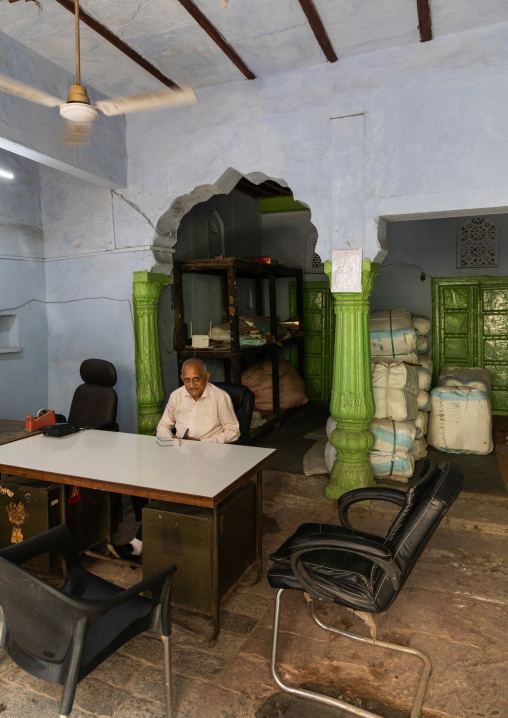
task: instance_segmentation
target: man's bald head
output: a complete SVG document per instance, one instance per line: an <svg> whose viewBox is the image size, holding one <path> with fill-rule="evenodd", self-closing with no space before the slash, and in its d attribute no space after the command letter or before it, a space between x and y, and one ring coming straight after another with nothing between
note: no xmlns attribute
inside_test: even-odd
<svg viewBox="0 0 508 718"><path fill-rule="evenodd" d="M191 358L185 361L182 366L182 371L181 378L186 389L189 395L196 401L201 397L205 389L211 373L207 372L205 363L201 359Z"/></svg>

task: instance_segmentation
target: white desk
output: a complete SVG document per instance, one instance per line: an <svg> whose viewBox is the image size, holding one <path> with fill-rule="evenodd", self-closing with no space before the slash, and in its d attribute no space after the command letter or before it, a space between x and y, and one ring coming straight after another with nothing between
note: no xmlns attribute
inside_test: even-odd
<svg viewBox="0 0 508 718"><path fill-rule="evenodd" d="M32 478L145 497L213 508L222 500L262 469L277 453L273 449L189 441L182 441L181 446L160 446L154 437L116 432L88 430L60 438L39 435L0 446L0 472Z"/></svg>
<svg viewBox="0 0 508 718"><path fill-rule="evenodd" d="M259 579L261 571L261 470L277 453L273 449L189 441L182 441L181 446L160 446L154 437L116 432L88 430L60 438L39 435L0 446L0 472L37 479L138 496L213 509L213 523L212 588L213 600L212 615L216 624L212 638L218 633L220 608L218 538L219 534L218 505L256 475L256 561Z"/></svg>

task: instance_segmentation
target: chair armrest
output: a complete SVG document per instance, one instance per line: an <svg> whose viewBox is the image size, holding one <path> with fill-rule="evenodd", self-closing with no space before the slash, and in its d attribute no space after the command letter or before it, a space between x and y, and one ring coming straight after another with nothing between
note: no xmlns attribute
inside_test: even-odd
<svg viewBox="0 0 508 718"><path fill-rule="evenodd" d="M47 531L24 540L20 543L11 545L0 550L0 557L19 565L23 564L30 559L52 551L56 551L60 552L69 566L79 562L79 558L69 528L65 525L59 525Z"/></svg>
<svg viewBox="0 0 508 718"><path fill-rule="evenodd" d="M405 502L405 492L395 489L378 487L368 488L356 489L343 494L338 501L339 518L341 525L352 531L354 531L349 521L348 515L348 511L351 505L360 501L369 500L379 500L394 503L402 507Z"/></svg>
<svg viewBox="0 0 508 718"><path fill-rule="evenodd" d="M303 564L302 557L307 553L319 550L343 552L349 552L367 559L377 565L386 573L392 584L394 589L398 591L401 576L399 568L392 558L390 550L386 547L373 541L351 537L325 537L321 534L310 534L295 540L289 548L291 555L291 567L295 577L306 591L313 597L322 600L332 601L334 596L333 591L328 591L311 578Z"/></svg>
<svg viewBox="0 0 508 718"><path fill-rule="evenodd" d="M176 565L172 565L120 592L111 598L103 599L82 598L75 596L71 593L64 593L66 602L78 608L84 608L96 613L101 614L106 612L130 600L138 595L142 592L148 590L152 592L152 600L155 605L159 602L168 582L171 583L172 577L177 568Z"/></svg>

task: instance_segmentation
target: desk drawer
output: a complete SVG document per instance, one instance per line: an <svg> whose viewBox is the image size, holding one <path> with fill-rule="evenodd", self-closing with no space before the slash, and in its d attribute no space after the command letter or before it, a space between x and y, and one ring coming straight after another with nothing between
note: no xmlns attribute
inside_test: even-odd
<svg viewBox="0 0 508 718"><path fill-rule="evenodd" d="M214 547L213 513L211 509L159 501L151 501L143 510L143 569L145 578L173 563L179 567L174 577L172 599L173 604L207 615L213 615ZM218 506L218 595L221 600L228 594L256 559L256 484L249 482Z"/></svg>

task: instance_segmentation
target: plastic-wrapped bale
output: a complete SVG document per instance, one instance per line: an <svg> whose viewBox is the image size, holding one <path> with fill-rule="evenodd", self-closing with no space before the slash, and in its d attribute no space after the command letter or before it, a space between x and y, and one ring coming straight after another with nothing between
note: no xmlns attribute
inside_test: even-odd
<svg viewBox="0 0 508 718"><path fill-rule="evenodd" d="M484 392L490 397L490 390L491 386L490 377L490 373L487 369L477 368L460 367L450 366L445 366L441 371L438 380L438 386L447 386L464 387Z"/></svg>
<svg viewBox="0 0 508 718"><path fill-rule="evenodd" d="M414 442L416 433L416 428L414 422L408 421L395 421L387 419L373 419L368 428L373 432L375 439L374 446L369 454L369 458L375 477L381 477L405 481L411 476L414 470L414 457L409 458L409 453Z"/></svg>
<svg viewBox="0 0 508 718"><path fill-rule="evenodd" d="M378 356L371 353L371 359L374 363L374 361L386 361L394 363L405 362L409 364L413 364L417 365L419 362L419 356L414 352L407 354L398 354L392 357L382 356Z"/></svg>
<svg viewBox="0 0 508 718"><path fill-rule="evenodd" d="M384 454L377 452L370 452L369 457L373 472L376 479L383 478L403 482L407 482L414 472L414 456L409 452L401 454Z"/></svg>
<svg viewBox="0 0 508 718"><path fill-rule="evenodd" d="M388 419L373 419L369 425L369 429L374 433L375 441L372 451L387 454L400 454L407 453L410 449L415 439L416 433L415 423L410 421L395 421Z"/></svg>
<svg viewBox="0 0 508 718"><path fill-rule="evenodd" d="M334 462L336 457L336 450L329 440L325 446L324 455L324 459L325 465L328 471L331 471Z"/></svg>
<svg viewBox="0 0 508 718"><path fill-rule="evenodd" d="M415 439L410 451L415 461L426 457L427 453L427 443L424 437L420 437L419 439Z"/></svg>
<svg viewBox="0 0 508 718"><path fill-rule="evenodd" d="M428 412L431 407L431 398L429 392L423 390L419 390L417 396L418 412Z"/></svg>
<svg viewBox="0 0 508 718"><path fill-rule="evenodd" d="M429 391L431 387L432 376L431 372L427 367L419 365L415 367L418 375L418 386L419 390Z"/></svg>
<svg viewBox="0 0 508 718"><path fill-rule="evenodd" d="M333 430L336 428L337 422L331 414L327 421L326 426L326 430L327 438L330 439L330 436Z"/></svg>
<svg viewBox="0 0 508 718"><path fill-rule="evenodd" d="M272 368L271 360L265 360L249 368L242 373L241 382L255 393L255 409L262 411L273 411ZM285 409L300 406L308 403L308 398L305 391L305 384L303 379L287 360L279 359L279 386L280 408Z"/></svg>
<svg viewBox="0 0 508 718"><path fill-rule="evenodd" d="M414 422L416 430L415 440L419 439L425 436L427 432L428 420L428 416L429 416L428 412L419 411L417 416Z"/></svg>
<svg viewBox="0 0 508 718"><path fill-rule="evenodd" d="M418 413L417 395L418 391L418 376L415 367L402 362L395 362L375 361L372 365L372 381L375 406L374 418L379 419L385 418L400 421L414 420Z"/></svg>
<svg viewBox="0 0 508 718"><path fill-rule="evenodd" d="M487 393L466 387L440 386L431 390L431 408L428 425L427 440L430 445L439 450L446 453L487 454L493 450L491 405Z"/></svg>
<svg viewBox="0 0 508 718"><path fill-rule="evenodd" d="M431 327L431 320L427 317L417 314L412 314L411 317L413 325L417 334L420 335L425 336L429 334Z"/></svg>
<svg viewBox="0 0 508 718"><path fill-rule="evenodd" d="M416 333L411 320L411 315L405 307L400 307L392 310L378 310L370 313L370 347L372 356L389 356L394 357L414 352L416 345Z"/></svg>
<svg viewBox="0 0 508 718"><path fill-rule="evenodd" d="M422 366L428 370L431 376L432 376L433 368L433 363L431 357L428 355L421 354L423 355L418 355L417 359L417 363Z"/></svg>
<svg viewBox="0 0 508 718"><path fill-rule="evenodd" d="M416 352L418 355L421 354L425 354L428 350L429 347L427 338L425 336L417 335L416 338Z"/></svg>

